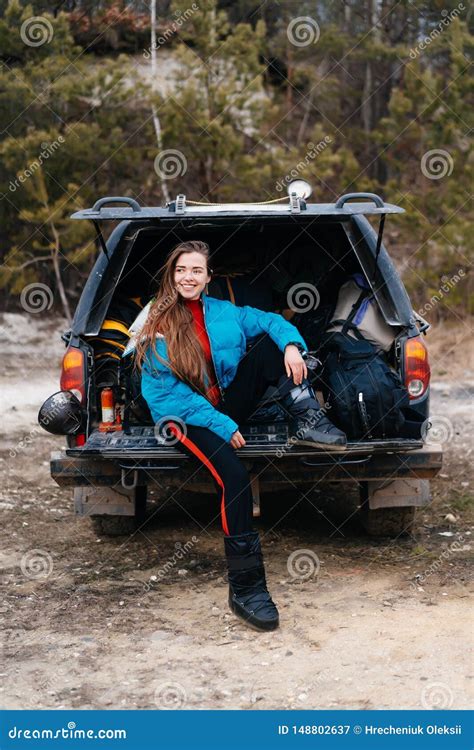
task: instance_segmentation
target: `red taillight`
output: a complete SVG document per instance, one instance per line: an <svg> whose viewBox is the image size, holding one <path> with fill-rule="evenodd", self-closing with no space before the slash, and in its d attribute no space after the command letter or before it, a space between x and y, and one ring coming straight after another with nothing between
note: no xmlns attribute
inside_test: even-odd
<svg viewBox="0 0 474 750"><path fill-rule="evenodd" d="M404 353L405 359L405 382L409 395L410 399L420 398L425 393L429 385L430 377L430 369L427 349L420 336L406 340Z"/></svg>
<svg viewBox="0 0 474 750"><path fill-rule="evenodd" d="M83 404L85 400L85 359L84 354L81 349L70 346L67 350L63 358L60 380L60 386L61 390L67 390L72 391Z"/></svg>

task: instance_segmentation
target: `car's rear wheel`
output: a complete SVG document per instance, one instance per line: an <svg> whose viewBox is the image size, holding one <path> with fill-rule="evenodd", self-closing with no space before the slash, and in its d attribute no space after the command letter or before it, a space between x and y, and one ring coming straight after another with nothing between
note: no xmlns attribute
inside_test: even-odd
<svg viewBox="0 0 474 750"><path fill-rule="evenodd" d="M136 520L134 516L93 515L90 519L94 532L99 536L112 536L110 537L130 535L136 530Z"/></svg>
<svg viewBox="0 0 474 750"><path fill-rule="evenodd" d="M365 504L361 510L361 521L363 526L369 535L373 537L396 537L409 534L413 527L415 518L416 507L394 507L371 509Z"/></svg>
<svg viewBox="0 0 474 750"><path fill-rule="evenodd" d="M112 537L123 536L129 536L133 534L145 520L146 514L147 487L137 487L135 491L135 514L132 516L119 515L99 514L89 516L94 532L99 536L108 536Z"/></svg>

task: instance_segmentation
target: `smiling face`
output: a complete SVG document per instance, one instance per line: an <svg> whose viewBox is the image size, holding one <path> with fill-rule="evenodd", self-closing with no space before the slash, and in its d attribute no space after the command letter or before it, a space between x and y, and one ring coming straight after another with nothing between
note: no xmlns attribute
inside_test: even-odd
<svg viewBox="0 0 474 750"><path fill-rule="evenodd" d="M195 300L199 298L207 283L210 281L211 277L207 270L206 258L200 252L187 252L180 255L177 260L174 272L174 281L178 292L184 299Z"/></svg>

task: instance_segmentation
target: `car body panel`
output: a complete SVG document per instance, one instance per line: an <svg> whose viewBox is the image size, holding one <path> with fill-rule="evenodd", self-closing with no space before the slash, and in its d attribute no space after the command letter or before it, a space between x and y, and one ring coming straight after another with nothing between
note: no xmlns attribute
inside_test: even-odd
<svg viewBox="0 0 474 750"><path fill-rule="evenodd" d="M192 229L234 228L245 224L246 228L293 226L297 229L322 224L339 224L370 285L386 323L397 328L401 341L398 347L400 358L403 348L403 338L420 335L407 292L383 242L366 217L371 215L383 221L386 214L401 214L405 209L384 202L377 196L370 202L355 202L353 193L333 203L265 204L190 205L177 200L164 207L141 207L132 198L102 198L93 208L78 211L70 218L92 220L95 225L104 220L118 222L105 244L99 229L98 237L102 248L83 290L66 340L74 345L89 348L88 339L98 335L115 291L140 233L178 233ZM262 490L280 489L284 485L315 485L322 481L349 481L362 482L401 478L425 480L435 476L441 468L442 454L440 446L427 445L421 440L393 440L350 443L346 451L336 454L302 446L288 445L286 423L241 428L248 444L236 452L250 472L258 475ZM159 444L151 427L130 427L130 434L101 433L91 425L86 446L74 448L72 440L68 449L51 454L51 475L60 486L85 487L90 485L129 488L139 485L157 485L179 488L187 485L196 491L213 491L213 484L198 462L172 446ZM427 394L409 404L424 419L428 416L429 388ZM98 417L90 406L93 419ZM122 205L110 206L118 200Z"/></svg>
<svg viewBox="0 0 474 750"><path fill-rule="evenodd" d="M258 473L262 491L269 490L286 485L313 485L323 481L365 481L401 478L430 479L438 474L442 464L442 451L440 446L432 445L408 451L375 451L336 457L321 453L285 455L275 463L276 453L268 461L263 457L246 457L243 448L237 453L250 473ZM122 457L113 459L101 456L71 456L63 452L53 452L51 459L51 475L60 486L86 486L91 485L122 486L122 478L126 477L125 486L138 485L164 486L191 490L212 492L213 486L204 469L198 477L196 473L201 467L197 460L175 451L172 456L139 459Z"/></svg>

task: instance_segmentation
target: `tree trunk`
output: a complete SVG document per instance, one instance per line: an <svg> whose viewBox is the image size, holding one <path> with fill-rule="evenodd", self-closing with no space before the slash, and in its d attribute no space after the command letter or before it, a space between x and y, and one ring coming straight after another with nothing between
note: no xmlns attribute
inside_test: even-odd
<svg viewBox="0 0 474 750"><path fill-rule="evenodd" d="M287 112L291 111L293 107L293 88L292 84L293 72L293 51L292 46L289 41L287 44L287 57L286 61L287 71L286 94L286 100Z"/></svg>
<svg viewBox="0 0 474 750"><path fill-rule="evenodd" d="M308 96L305 97L304 102L304 111L296 139L296 145L299 146L304 138L306 129L308 125L313 107L313 100L317 93L318 84L314 82L323 80L328 73L330 68L328 57L325 55L322 61L317 66L315 70L315 79L310 80L310 90Z"/></svg>
<svg viewBox="0 0 474 750"><path fill-rule="evenodd" d="M364 131L368 137L370 133L372 125L372 117L371 113L372 105L371 99L372 83L372 70L371 61L367 60L365 68L365 72L362 96L361 114Z"/></svg>
<svg viewBox="0 0 474 750"><path fill-rule="evenodd" d="M151 55L152 91L152 96L154 95L157 70L156 49L156 0L151 0L150 8L151 18L151 47L150 51ZM151 110L152 108L152 119L154 127L158 150L159 154L163 149L161 124L155 103L152 99ZM160 176L161 189L165 202L170 202L170 196L166 179L162 176Z"/></svg>
<svg viewBox="0 0 474 750"><path fill-rule="evenodd" d="M60 242L59 234L53 221L50 221L50 225L54 240L54 247L51 253L51 257L59 293L64 313L69 325L71 323L72 319L71 311L65 290L61 274L59 262Z"/></svg>
<svg viewBox="0 0 474 750"><path fill-rule="evenodd" d="M205 172L207 189L206 192L206 196L211 202L213 199L212 191L214 186L213 173L213 158L211 154L207 154L205 161Z"/></svg>
<svg viewBox="0 0 474 750"><path fill-rule="evenodd" d="M376 120L380 113L381 109L379 99L381 95L380 89L374 91L374 69L373 65L374 61L369 57L366 61L362 96L361 115L363 127L367 140L366 147L366 152L370 165L368 169L368 174L372 177L378 172L378 164L374 163L375 153L372 147L370 136L373 131L376 124ZM380 23L382 12L382 0L369 0L369 33L376 44L382 43L382 31Z"/></svg>
<svg viewBox="0 0 474 750"><path fill-rule="evenodd" d="M344 7L344 32L349 38L353 32L351 27L352 25L352 9L349 3L347 2ZM350 79L351 77L348 68L350 61L346 60L342 66L342 74L341 72L343 92L349 91L350 85Z"/></svg>

